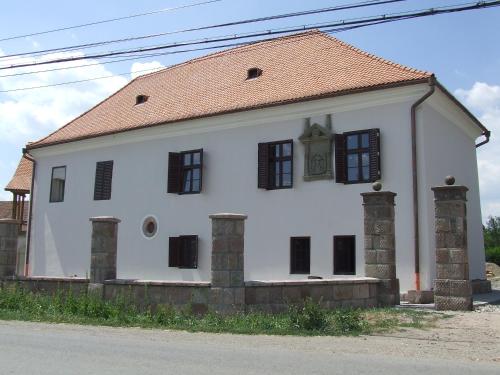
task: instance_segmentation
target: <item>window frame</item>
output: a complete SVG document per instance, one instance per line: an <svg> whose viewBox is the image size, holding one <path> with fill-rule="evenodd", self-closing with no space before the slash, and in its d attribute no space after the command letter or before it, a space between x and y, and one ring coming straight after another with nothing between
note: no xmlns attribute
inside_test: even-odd
<svg viewBox="0 0 500 375"><path fill-rule="evenodd" d="M311 274L310 273L311 267L311 237L309 236L294 236L290 237L290 254L289 252L290 259L290 263L289 261L290 267L290 274L307 275ZM295 248L293 244L295 240L307 240L308 242L308 257L307 255L308 260L308 264L307 271L303 270L298 270L297 267L296 262L294 262L294 250Z"/></svg>
<svg viewBox="0 0 500 375"><path fill-rule="evenodd" d="M49 203L59 203L64 202L65 194L65 190L67 174L67 166L65 165L62 165L58 166L52 167L51 174L51 181L49 195ZM61 200L53 200L52 198L52 194L54 178L54 171L60 168L64 168L64 181Z"/></svg>
<svg viewBox="0 0 500 375"><path fill-rule="evenodd" d="M371 173L370 156L370 130L360 130L356 131L347 132L343 133L344 137L345 147L345 177L346 179L345 184L354 184L367 183L372 182L370 177ZM349 172L348 157L353 154L357 154L358 164L357 168L358 170L358 179L350 181L349 178ZM362 154L365 153L368 155L368 179L362 179L363 175ZM348 149L348 137L355 135L358 137L358 148L354 149ZM368 138L368 146L364 148L362 146L361 148L362 134L366 134Z"/></svg>
<svg viewBox="0 0 500 375"><path fill-rule="evenodd" d="M333 238L333 275L356 275L356 235L334 235ZM336 267L337 267L336 256L337 240L342 239L347 239L347 238L351 239L353 244L352 255L353 258L352 261L354 271L350 272L342 272L338 271Z"/></svg>
<svg viewBox="0 0 500 375"><path fill-rule="evenodd" d="M181 182L180 190L178 194L182 195L195 194L200 194L202 190L202 183L203 175L202 171L203 167L203 149L201 148L199 149L191 150L179 152L180 162L181 162L180 171L180 184ZM193 175L192 171L195 169L199 169L199 188L196 192L192 190ZM191 171L190 187L191 191L184 191L184 182L185 174L189 171ZM200 156L199 164L193 165L193 155L197 153L201 154ZM191 161L191 165L187 166L184 165L184 159L185 155L190 155Z"/></svg>

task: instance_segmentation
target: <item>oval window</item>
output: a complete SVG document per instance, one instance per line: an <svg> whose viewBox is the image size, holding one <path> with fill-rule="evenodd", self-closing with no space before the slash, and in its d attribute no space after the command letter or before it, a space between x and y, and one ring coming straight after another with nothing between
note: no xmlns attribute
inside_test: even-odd
<svg viewBox="0 0 500 375"><path fill-rule="evenodd" d="M142 229L143 235L148 238L151 238L155 236L158 230L158 226L157 219L153 216L148 216L143 220Z"/></svg>

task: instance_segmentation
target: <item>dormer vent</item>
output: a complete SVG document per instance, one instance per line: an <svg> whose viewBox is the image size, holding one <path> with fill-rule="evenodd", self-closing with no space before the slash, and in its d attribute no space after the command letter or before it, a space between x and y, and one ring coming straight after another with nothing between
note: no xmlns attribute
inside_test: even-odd
<svg viewBox="0 0 500 375"><path fill-rule="evenodd" d="M137 95L136 98L136 105L142 104L146 102L147 101L149 97L146 95Z"/></svg>
<svg viewBox="0 0 500 375"><path fill-rule="evenodd" d="M255 67L253 68L248 69L247 74L247 80L254 79L255 79L262 75L262 70L258 68Z"/></svg>

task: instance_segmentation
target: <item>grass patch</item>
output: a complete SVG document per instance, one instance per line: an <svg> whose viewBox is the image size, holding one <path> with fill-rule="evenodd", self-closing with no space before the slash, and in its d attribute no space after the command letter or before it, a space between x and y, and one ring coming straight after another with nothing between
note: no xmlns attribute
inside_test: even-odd
<svg viewBox="0 0 500 375"><path fill-rule="evenodd" d="M112 326L171 329L198 332L291 335L359 335L393 330L403 327L423 328L431 325L437 315L422 311L393 309L340 309L333 311L325 310L318 304L309 299L302 306L290 306L286 312L277 314L251 313L223 316L210 312L202 316L193 315L189 307L181 312L168 306L161 306L154 310L141 311L123 296L110 301L105 301L91 294L76 296L70 293L66 294L61 292L53 296L31 293L19 288L0 289L0 319Z"/></svg>

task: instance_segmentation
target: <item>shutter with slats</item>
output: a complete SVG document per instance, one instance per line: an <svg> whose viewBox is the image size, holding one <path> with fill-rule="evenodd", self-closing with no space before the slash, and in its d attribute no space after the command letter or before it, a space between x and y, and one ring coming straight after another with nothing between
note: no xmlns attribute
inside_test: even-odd
<svg viewBox="0 0 500 375"><path fill-rule="evenodd" d="M181 261L179 266L185 268L197 268L198 248L198 236L194 235L188 235L184 236L180 236L181 244Z"/></svg>
<svg viewBox="0 0 500 375"><path fill-rule="evenodd" d="M380 149L380 129L369 129L369 148L370 170L370 181L373 182L380 179L381 177Z"/></svg>
<svg viewBox="0 0 500 375"><path fill-rule="evenodd" d="M178 153L169 152L168 170L168 174L167 193L179 193L181 190L182 181L181 180L181 166L182 168L181 159L182 154Z"/></svg>
<svg viewBox="0 0 500 375"><path fill-rule="evenodd" d="M347 180L346 155L346 151L345 136L342 134L335 134L335 165L336 183L345 183Z"/></svg>
<svg viewBox="0 0 500 375"><path fill-rule="evenodd" d="M179 267L180 263L181 241L179 237L170 237L169 240L169 267Z"/></svg>
<svg viewBox="0 0 500 375"><path fill-rule="evenodd" d="M259 143L258 146L258 188L267 189L269 188L269 143Z"/></svg>
<svg viewBox="0 0 500 375"><path fill-rule="evenodd" d="M97 162L96 167L95 181L94 194L94 200L107 200L111 199L112 185L113 165L113 161L104 161L102 162Z"/></svg>

